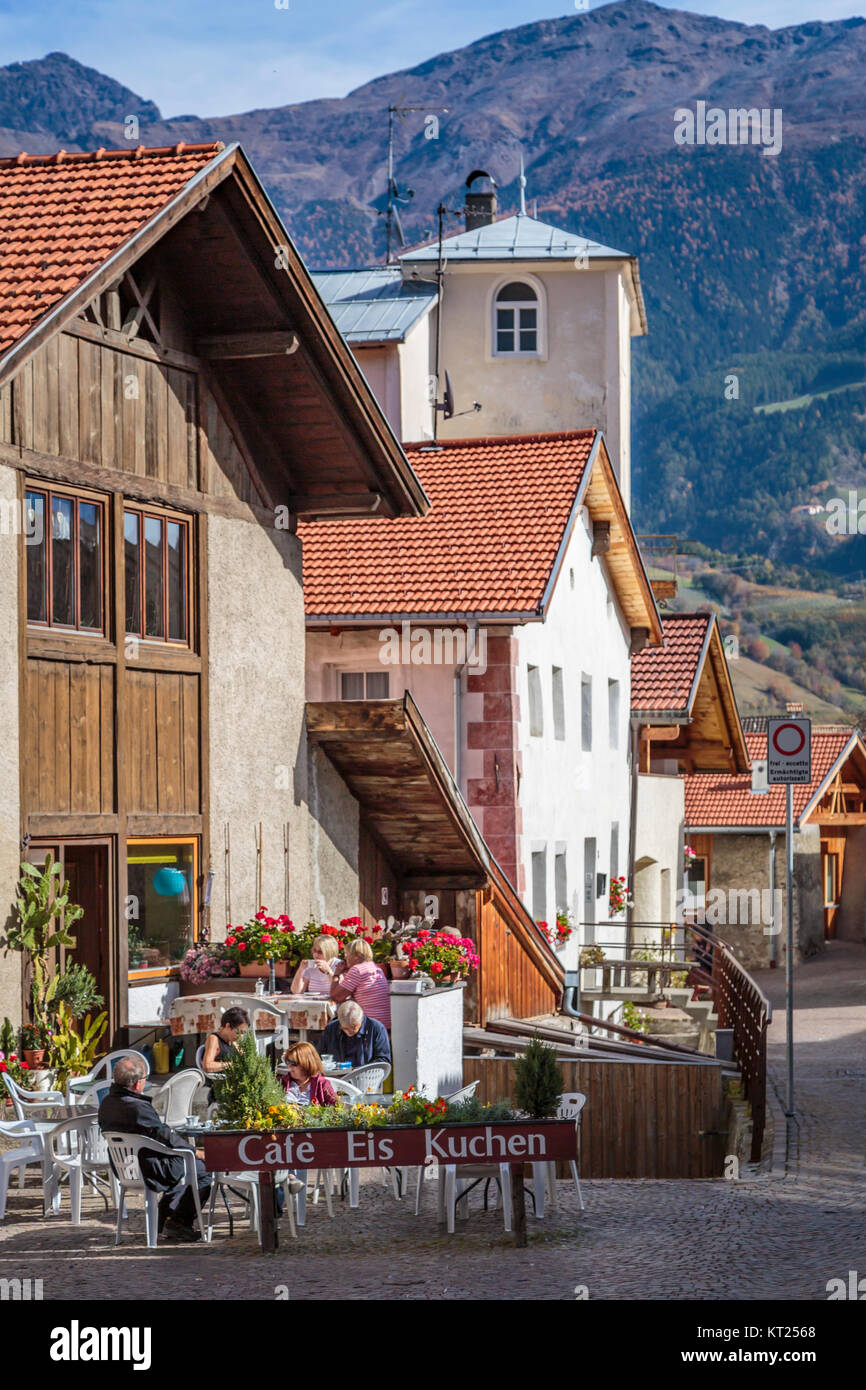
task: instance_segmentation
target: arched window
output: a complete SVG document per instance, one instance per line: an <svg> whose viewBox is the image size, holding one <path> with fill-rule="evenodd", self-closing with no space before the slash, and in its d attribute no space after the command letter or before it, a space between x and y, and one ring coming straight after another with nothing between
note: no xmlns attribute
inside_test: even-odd
<svg viewBox="0 0 866 1390"><path fill-rule="evenodd" d="M531 285L518 281L511 281L501 287L495 297L494 337L496 355L539 355L539 306L537 294Z"/></svg>

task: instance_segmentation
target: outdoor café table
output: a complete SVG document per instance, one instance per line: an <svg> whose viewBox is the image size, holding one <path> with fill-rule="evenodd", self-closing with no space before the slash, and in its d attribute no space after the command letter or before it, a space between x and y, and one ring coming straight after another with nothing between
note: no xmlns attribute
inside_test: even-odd
<svg viewBox="0 0 866 1390"><path fill-rule="evenodd" d="M275 1252L278 1240L274 1204L274 1172L286 1169L293 1171L371 1167L418 1167L509 1162L511 1166L514 1209L513 1235L515 1245L526 1245L523 1173L525 1163L550 1163L573 1158L575 1150L574 1120L545 1119L415 1126L388 1126L365 1130L300 1128L269 1133L258 1131L206 1131L201 1134L207 1172L259 1172L261 1248L265 1252Z"/></svg>
<svg viewBox="0 0 866 1390"><path fill-rule="evenodd" d="M290 1031L297 1032L304 1041L309 1030L322 1031L334 1016L336 1006L324 996L280 994L259 996L250 993L248 1006L256 1032L264 1034L274 1032L277 1026L277 1016L267 1008L269 1004L282 1014L288 1015ZM176 997L169 1006L168 1017L172 1035L193 1034L207 1034L216 1030L220 1022L217 1001L232 995L232 979L227 979L222 989L200 994Z"/></svg>

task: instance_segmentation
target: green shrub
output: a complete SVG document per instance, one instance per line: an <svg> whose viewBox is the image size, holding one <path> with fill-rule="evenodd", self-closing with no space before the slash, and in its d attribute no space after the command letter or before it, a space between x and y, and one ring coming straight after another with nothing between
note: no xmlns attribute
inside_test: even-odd
<svg viewBox="0 0 866 1390"><path fill-rule="evenodd" d="M519 1108L533 1118L555 1117L560 1104L563 1086L561 1070L557 1064L555 1048L534 1037L529 1043L522 1057L518 1057L515 1063L515 1097Z"/></svg>

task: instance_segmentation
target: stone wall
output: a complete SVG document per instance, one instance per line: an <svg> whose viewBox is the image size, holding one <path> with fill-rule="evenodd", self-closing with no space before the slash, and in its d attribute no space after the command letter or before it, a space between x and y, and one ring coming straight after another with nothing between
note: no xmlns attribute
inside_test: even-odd
<svg viewBox="0 0 866 1390"><path fill-rule="evenodd" d="M707 925L730 944L746 968L765 968L773 962L783 968L786 931L786 865L784 832L776 834L775 885L780 894L772 905L769 896L770 835L766 832L713 836L710 896L707 911ZM794 838L794 934L796 957L798 961L822 948L824 939L820 871L820 834L817 826L808 826ZM716 890L724 890L726 897L720 904L712 897ZM771 908L775 908L777 920L771 920Z"/></svg>

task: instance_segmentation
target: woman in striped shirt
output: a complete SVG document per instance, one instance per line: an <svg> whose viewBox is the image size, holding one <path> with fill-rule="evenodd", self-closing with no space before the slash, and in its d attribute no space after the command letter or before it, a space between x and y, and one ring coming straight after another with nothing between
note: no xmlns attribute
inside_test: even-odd
<svg viewBox="0 0 866 1390"><path fill-rule="evenodd" d="M371 945L364 940L359 938L349 943L344 952L345 962L344 970L331 984L331 999L338 1003L351 999L361 1007L365 1015L382 1023L386 1028L390 1030L390 1000L388 980L381 968L373 961Z"/></svg>

